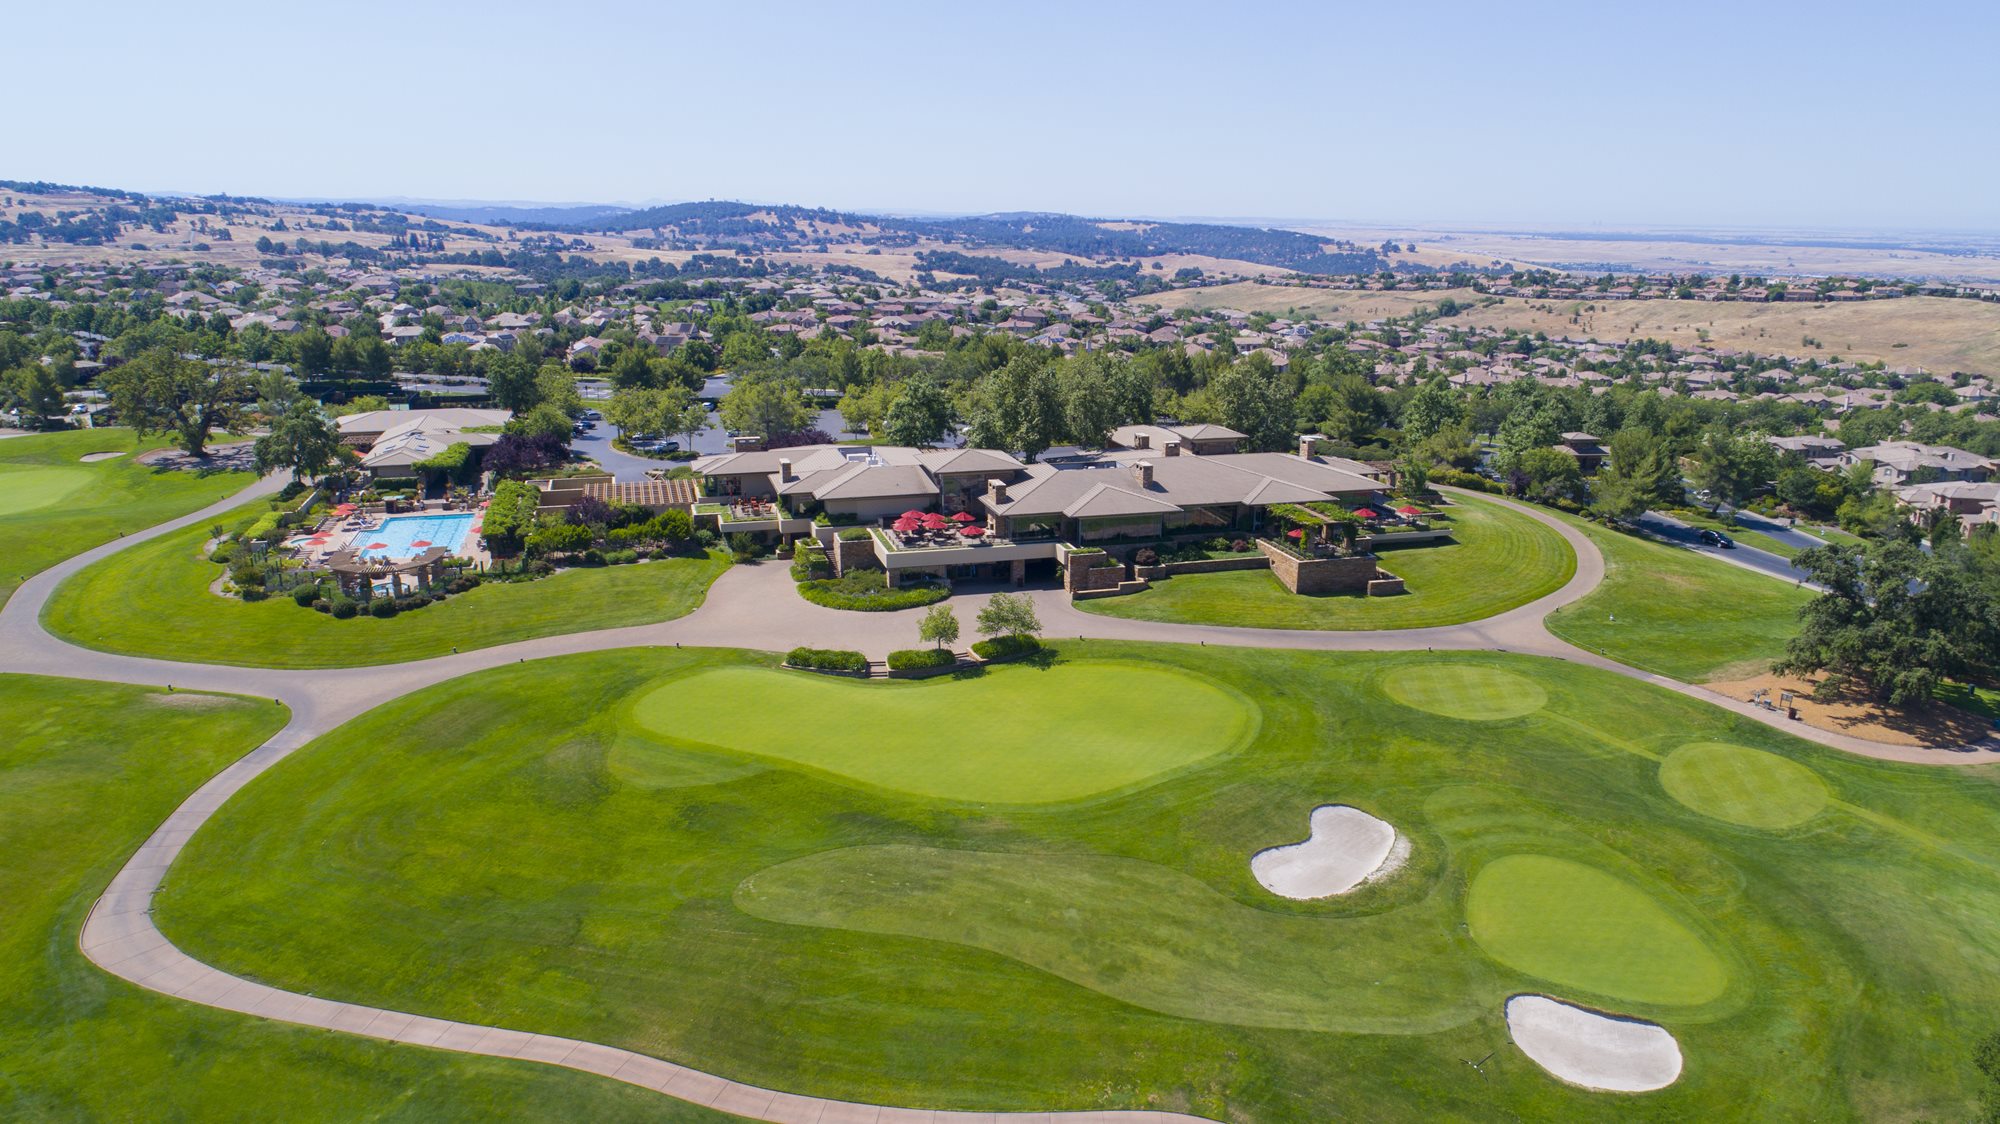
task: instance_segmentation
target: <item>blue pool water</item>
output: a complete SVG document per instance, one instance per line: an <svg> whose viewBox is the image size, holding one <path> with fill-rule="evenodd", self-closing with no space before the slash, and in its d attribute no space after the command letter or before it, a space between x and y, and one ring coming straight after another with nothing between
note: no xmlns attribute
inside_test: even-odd
<svg viewBox="0 0 2000 1124"><path fill-rule="evenodd" d="M452 554L458 554L477 515L471 513L396 517L387 519L378 531L358 534L354 539L359 557L401 560L416 557L432 546L444 548ZM419 542L428 543L424 546L412 545Z"/></svg>

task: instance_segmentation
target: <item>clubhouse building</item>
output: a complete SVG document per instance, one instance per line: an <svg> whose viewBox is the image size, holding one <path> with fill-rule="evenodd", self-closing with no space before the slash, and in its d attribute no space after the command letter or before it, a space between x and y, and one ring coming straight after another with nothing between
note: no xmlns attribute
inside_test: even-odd
<svg viewBox="0 0 2000 1124"><path fill-rule="evenodd" d="M711 503L696 506L696 517L714 516L719 530L774 533L784 541L810 533L826 544L843 570L841 554L866 549L892 581L920 576L1021 581L1034 563L1059 562L1080 548L1187 538L1256 536L1272 505L1335 502L1353 505L1377 501L1393 482L1387 470L1358 461L1315 455L1313 437L1304 438L1297 453L1235 453L1243 435L1218 427L1127 426L1098 451L1061 451L1030 465L1001 450L824 444L771 450L749 449L701 458L693 463ZM866 527L868 535L838 536L847 527ZM911 527L921 513L933 519Z"/></svg>

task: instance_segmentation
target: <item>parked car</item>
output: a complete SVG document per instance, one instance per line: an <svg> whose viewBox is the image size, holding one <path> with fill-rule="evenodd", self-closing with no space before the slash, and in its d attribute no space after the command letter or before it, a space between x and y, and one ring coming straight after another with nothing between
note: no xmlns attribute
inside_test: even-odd
<svg viewBox="0 0 2000 1124"><path fill-rule="evenodd" d="M1701 542L1724 549L1733 549L1735 544L1732 538L1726 534L1712 529L1704 529L1699 532L1699 538Z"/></svg>

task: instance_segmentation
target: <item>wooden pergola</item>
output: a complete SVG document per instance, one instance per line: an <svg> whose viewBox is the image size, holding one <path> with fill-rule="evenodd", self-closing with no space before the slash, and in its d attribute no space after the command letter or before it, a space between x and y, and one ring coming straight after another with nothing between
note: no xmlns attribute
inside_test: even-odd
<svg viewBox="0 0 2000 1124"><path fill-rule="evenodd" d="M328 568L346 595L359 598L363 590L372 591L374 585L384 580L389 581L392 597L402 597L406 578L417 590L427 588L438 580L442 562L451 554L444 547L431 547L418 556L403 560L359 557L358 552L352 549L336 552L329 561Z"/></svg>

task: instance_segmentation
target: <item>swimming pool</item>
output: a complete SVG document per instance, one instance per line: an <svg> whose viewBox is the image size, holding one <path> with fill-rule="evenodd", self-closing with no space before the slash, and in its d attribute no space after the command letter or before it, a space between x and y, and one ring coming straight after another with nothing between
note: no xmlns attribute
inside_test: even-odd
<svg viewBox="0 0 2000 1124"><path fill-rule="evenodd" d="M451 514L397 517L386 519L378 531L356 534L357 557L399 560L414 558L433 546L444 548L452 554L458 554L477 516L473 512Z"/></svg>

